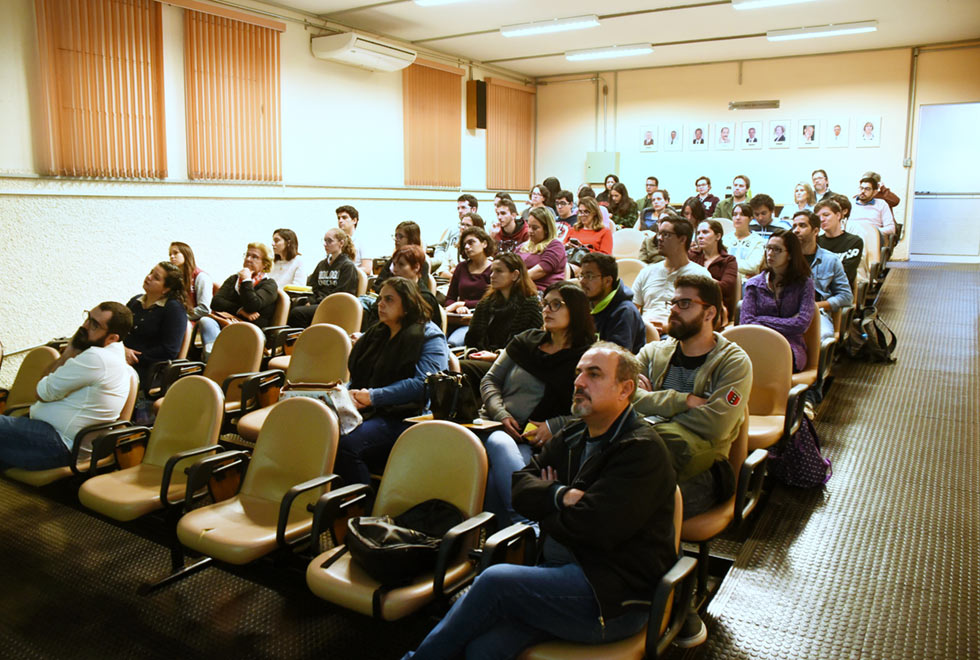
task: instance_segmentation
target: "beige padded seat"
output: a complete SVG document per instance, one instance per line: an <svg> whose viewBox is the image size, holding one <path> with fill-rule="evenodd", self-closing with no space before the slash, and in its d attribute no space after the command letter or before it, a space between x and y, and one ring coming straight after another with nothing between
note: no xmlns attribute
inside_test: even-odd
<svg viewBox="0 0 980 660"><path fill-rule="evenodd" d="M36 487L40 487L72 476L71 467L65 466L43 470L26 470L19 468L11 468L3 472L5 476L22 483ZM139 381L137 373L130 368L130 389L128 397L117 421L122 422L127 422L131 419L139 388ZM91 445L93 435L104 433L106 429L90 432L84 429L75 437L75 442L86 448ZM76 465L81 470L86 470L90 467L87 456ZM99 463L100 467L111 463L113 459L109 457Z"/></svg>
<svg viewBox="0 0 980 660"><path fill-rule="evenodd" d="M735 509L736 497L734 493L730 498L707 511L683 522L681 533L681 538L686 542L702 542L713 538L725 530L735 518ZM742 466L748 454L748 445L751 422L749 417L745 416L740 426L738 435L731 445L729 453L729 462L732 467L737 480L741 472Z"/></svg>
<svg viewBox="0 0 980 660"><path fill-rule="evenodd" d="M815 309L811 322L806 331L804 338L807 351L807 361L803 370L792 374L791 379L793 385L804 384L809 387L817 383L820 359L821 343L821 317L819 309Z"/></svg>
<svg viewBox="0 0 980 660"><path fill-rule="evenodd" d="M356 297L344 292L338 292L328 296L319 304L312 320L311 324L330 323L341 328L349 335L360 331L362 322L363 308L360 302Z"/></svg>
<svg viewBox="0 0 980 660"><path fill-rule="evenodd" d="M660 335L658 331L653 323L645 320L644 322L645 330L645 340L647 344L652 342L659 341Z"/></svg>
<svg viewBox="0 0 980 660"><path fill-rule="evenodd" d="M286 367L286 380L290 383L326 384L336 382L346 382L348 378L347 362L351 351L351 342L346 332L341 328L331 324L323 323L310 326L301 333L294 346L293 355L283 357L288 363ZM239 435L253 442L258 438L260 430L269 414L278 403L245 414L239 419L237 427ZM281 357L270 361L269 368L279 368L275 364Z"/></svg>
<svg viewBox="0 0 980 660"><path fill-rule="evenodd" d="M180 519L177 528L178 538L184 546L224 562L241 565L262 557L277 548L277 523L282 499L292 487L330 473L333 468L339 434L336 417L323 403L309 398L293 398L281 402L271 411L260 433L240 491L236 496L189 512ZM297 497L290 509L285 530L285 541L290 542L310 532L313 516L307 509L324 490L321 486Z"/></svg>
<svg viewBox="0 0 980 660"><path fill-rule="evenodd" d="M526 650L519 656L519 660L642 660L645 656L647 631L645 627L642 631L628 638L606 644L589 645L556 640L536 645ZM683 518L683 508L681 492L678 486L675 490L674 524L675 536L675 549L680 549L681 531ZM661 636L666 630L670 619L673 596L672 594L659 629Z"/></svg>
<svg viewBox="0 0 980 660"><path fill-rule="evenodd" d="M291 306L291 300L287 292L280 288L278 291L278 295L275 307L269 325L270 327L283 326L286 324Z"/></svg>
<svg viewBox="0 0 980 660"><path fill-rule="evenodd" d="M397 516L416 504L432 499L440 499L456 506L467 519L482 511L487 472L487 459L482 444L472 432L456 424L445 421L429 421L416 424L404 431L394 445L383 474L372 514ZM306 575L308 587L318 596L341 606L369 616L373 615L373 600L381 585L350 560L350 554L340 545L317 556L308 566ZM421 576L408 585L389 590L380 595L380 617L391 622L419 609L434 598L433 578L430 574ZM445 584L450 585L473 574L474 566L464 557L447 570Z"/></svg>
<svg viewBox="0 0 980 660"><path fill-rule="evenodd" d="M640 271L648 265L641 260L636 258L620 258L616 260L618 268L619 276L623 283L628 287L632 287L635 280Z"/></svg>
<svg viewBox="0 0 980 660"><path fill-rule="evenodd" d="M723 330L723 336L739 345L749 356L753 369L753 382L748 404L750 413L748 443L748 449L767 448L777 443L783 435L787 403L792 382L792 351L785 337L772 329L757 325L740 325Z"/></svg>
<svg viewBox="0 0 980 660"><path fill-rule="evenodd" d="M642 231L632 228L626 228L613 232L613 241L612 256L618 258L637 258L645 236Z"/></svg>
<svg viewBox="0 0 980 660"><path fill-rule="evenodd" d="M165 465L172 456L182 452L216 445L223 415L223 394L214 382L201 376L189 376L178 381L173 385L150 433L143 460L139 465L93 477L82 484L78 494L80 502L89 509L119 521L129 521L165 507L160 497ZM201 457L193 456L177 462L172 472L167 498L169 502L183 499L186 482L185 469Z"/></svg>
<svg viewBox="0 0 980 660"><path fill-rule="evenodd" d="M4 414L16 416L27 416L30 405L37 401L36 387L46 369L60 357L58 351L48 346L42 346L33 349L25 356L7 393L6 405Z"/></svg>
<svg viewBox="0 0 980 660"><path fill-rule="evenodd" d="M361 269L359 263L356 271L358 278L357 292L356 296L361 296L367 294L368 284L368 276L366 272Z"/></svg>

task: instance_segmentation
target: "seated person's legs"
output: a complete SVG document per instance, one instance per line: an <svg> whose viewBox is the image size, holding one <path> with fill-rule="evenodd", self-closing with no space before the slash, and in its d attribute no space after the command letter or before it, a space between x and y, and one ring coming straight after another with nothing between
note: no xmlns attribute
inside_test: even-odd
<svg viewBox="0 0 980 660"><path fill-rule="evenodd" d="M409 425L400 419L379 416L366 420L352 432L340 437L334 468L334 472L342 478L345 485L357 483L370 484L372 472L380 474L384 469L390 451L398 437Z"/></svg>
<svg viewBox="0 0 980 660"><path fill-rule="evenodd" d="M71 454L54 427L46 422L25 417L0 416L0 469L15 467L31 470L44 470L68 465Z"/></svg>
<svg viewBox="0 0 980 660"><path fill-rule="evenodd" d="M836 333L832 316L828 310L821 308L819 311L820 315L821 333L821 340L836 336Z"/></svg>
<svg viewBox="0 0 980 660"><path fill-rule="evenodd" d="M203 353L205 359L210 355L215 341L221 329L217 321L209 317L203 317L197 321L198 332L204 347Z"/></svg>
<svg viewBox="0 0 980 660"><path fill-rule="evenodd" d="M469 326L461 325L451 332L448 338L448 343L450 347L457 347L464 346L466 334Z"/></svg>
<svg viewBox="0 0 980 660"><path fill-rule="evenodd" d="M530 462L532 452L529 443L518 443L505 431L493 431L484 442L489 461L487 491L487 510L505 518L501 523L505 525L515 522L527 522L527 520L515 513L511 500L512 473L523 468Z"/></svg>
<svg viewBox="0 0 980 660"><path fill-rule="evenodd" d="M731 496L734 491L734 475L727 460L715 460L714 451L710 443L704 440L677 422L664 422L654 426L670 452L676 466L686 466L679 471L678 482L682 494L685 520L704 512ZM692 448L697 449L697 453L692 455Z"/></svg>
<svg viewBox="0 0 980 660"><path fill-rule="evenodd" d="M300 328L305 328L310 327L318 305L310 304L293 308L290 310L287 323L289 327Z"/></svg>

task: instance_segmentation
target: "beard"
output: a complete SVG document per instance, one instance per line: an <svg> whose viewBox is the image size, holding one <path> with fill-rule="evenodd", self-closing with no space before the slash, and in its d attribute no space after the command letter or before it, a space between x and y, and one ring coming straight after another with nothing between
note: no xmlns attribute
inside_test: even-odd
<svg viewBox="0 0 980 660"><path fill-rule="evenodd" d="M80 351L83 351L90 347L94 346L101 345L99 342L91 341L89 338L88 332L83 327L79 327L72 337L70 341L71 346Z"/></svg>
<svg viewBox="0 0 980 660"><path fill-rule="evenodd" d="M696 335L700 332L704 319L704 310L702 307L702 312L696 319L689 321L682 321L676 314L672 312L669 317L668 324L668 334L679 341L683 341Z"/></svg>
<svg viewBox="0 0 980 660"><path fill-rule="evenodd" d="M571 409L572 414L580 418L590 415L593 411L592 401L589 397L579 390L576 390L574 394Z"/></svg>

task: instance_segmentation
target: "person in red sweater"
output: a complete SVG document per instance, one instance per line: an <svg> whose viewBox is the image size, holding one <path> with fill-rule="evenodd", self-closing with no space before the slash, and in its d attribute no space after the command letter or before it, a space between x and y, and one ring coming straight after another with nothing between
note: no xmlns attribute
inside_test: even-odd
<svg viewBox="0 0 980 660"><path fill-rule="evenodd" d="M597 203L594 198L584 197L579 199L577 221L568 232L564 241L565 245L576 244L587 247L591 251L599 252L610 255L612 251L612 231L603 225L601 212ZM578 274L578 267L573 264L572 269L574 274Z"/></svg>

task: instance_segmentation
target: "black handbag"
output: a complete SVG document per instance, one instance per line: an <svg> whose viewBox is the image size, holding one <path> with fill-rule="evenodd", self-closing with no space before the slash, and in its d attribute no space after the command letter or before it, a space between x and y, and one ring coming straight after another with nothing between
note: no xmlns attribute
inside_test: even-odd
<svg viewBox="0 0 980 660"><path fill-rule="evenodd" d="M446 371L428 375L425 381L430 407L434 419L451 421L459 423L471 423L478 415L481 403L477 397L475 389L471 386L467 375L460 373Z"/></svg>
<svg viewBox="0 0 980 660"><path fill-rule="evenodd" d="M576 266L580 266L583 258L592 251L589 247L580 245L567 244L566 247L566 256L568 263Z"/></svg>
<svg viewBox="0 0 980 660"><path fill-rule="evenodd" d="M348 522L348 533L345 539L345 544L353 559L373 578L385 586L404 584L421 575L434 569L437 560L442 537L453 527L464 521L464 516L455 506L441 500L433 499L420 503L394 518L387 516L351 518Z"/></svg>

